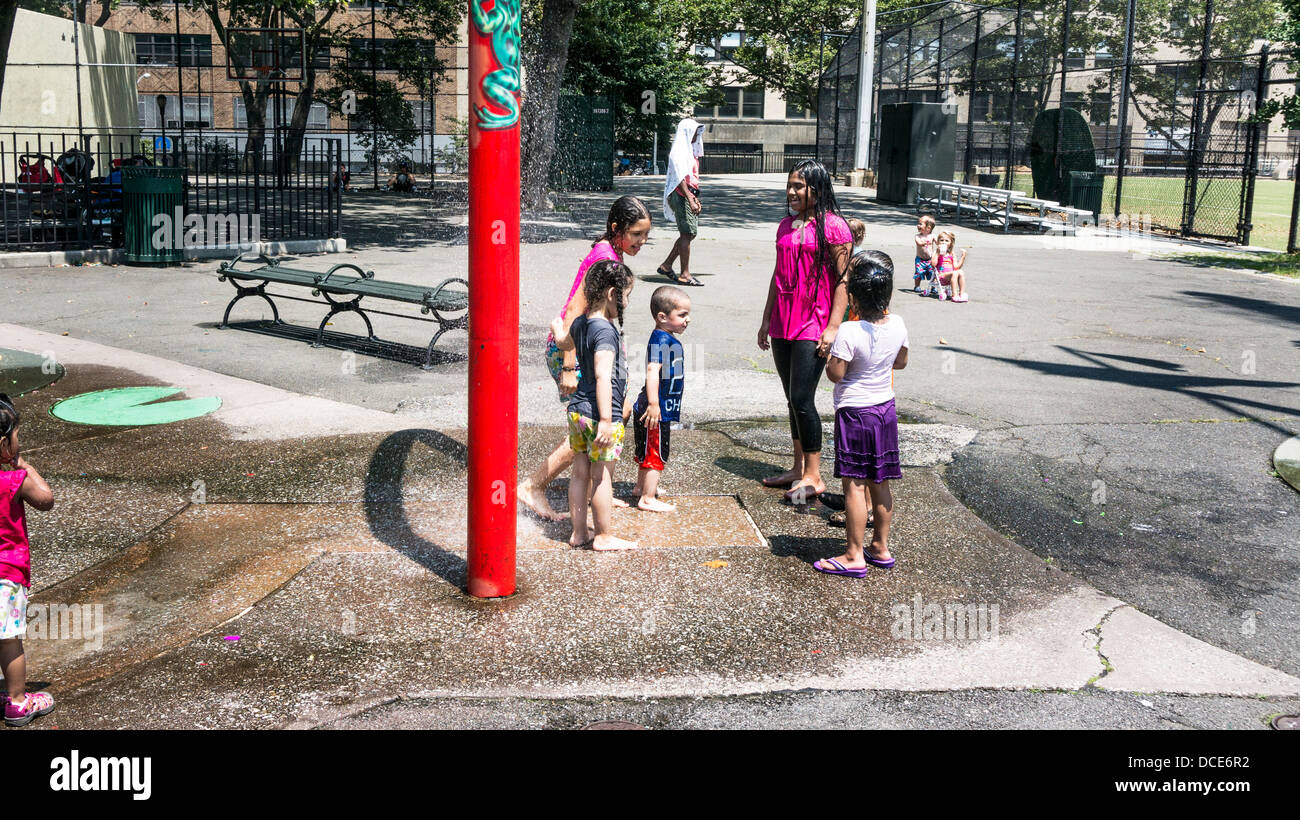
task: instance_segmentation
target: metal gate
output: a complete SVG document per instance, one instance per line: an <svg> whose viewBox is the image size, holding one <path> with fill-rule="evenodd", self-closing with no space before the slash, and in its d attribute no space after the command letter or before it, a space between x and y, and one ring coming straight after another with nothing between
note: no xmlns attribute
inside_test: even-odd
<svg viewBox="0 0 1300 820"><path fill-rule="evenodd" d="M1257 58L1238 58L1208 61L1203 66L1204 79L1194 94L1188 145L1181 230L1182 235L1248 244L1251 229L1250 214L1257 164L1259 125L1248 120L1255 112L1258 100L1262 98L1267 69L1267 55L1266 51Z"/></svg>
<svg viewBox="0 0 1300 820"><path fill-rule="evenodd" d="M557 109L555 143L557 147L550 170L550 181L559 191L608 191L613 189L614 147L614 103L607 97L563 94L559 97Z"/></svg>

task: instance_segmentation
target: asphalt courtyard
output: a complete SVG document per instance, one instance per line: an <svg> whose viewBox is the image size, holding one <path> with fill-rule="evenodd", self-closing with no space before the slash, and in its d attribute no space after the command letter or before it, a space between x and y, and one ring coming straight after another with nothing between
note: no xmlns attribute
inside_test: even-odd
<svg viewBox="0 0 1300 820"><path fill-rule="evenodd" d="M961 593L1004 602L1008 617L1049 610L1100 631L1107 618L1149 617L1172 630L1129 624L1131 644L1110 658L1123 675L1145 651L1164 659L1204 653L1210 680L1223 670L1222 687L1127 679L1116 692L1098 686L1082 659L1075 672L1003 677L973 661L969 678L947 674L938 661L888 672L838 669L853 685L829 685L783 646L736 663L779 678L782 685L738 687L665 683L635 687L576 686L596 673L546 679L546 698L496 711L454 699L464 693L425 679L399 703L350 695L349 708L273 709L266 725L476 725L561 725L619 715L651 725L836 725L845 702L854 706L854 725L1261 726L1260 718L1295 702L1252 704L1251 693L1290 692L1284 678L1300 674L1294 647L1299 630L1300 508L1295 491L1273 475L1270 458L1277 445L1300 432L1300 284L1274 277L1178 263L1178 246L1160 241L1007 236L956 225L959 246L971 245L969 304L941 303L899 291L892 310L908 322L913 362L897 379L900 410L908 416L916 477L899 485L900 520L909 512L917 530L905 531L940 587L916 586L928 599ZM246 300L234 309L235 329L215 329L231 289L215 280L215 261L171 269L97 267L0 270L0 345L72 361L62 390L211 377L229 394L276 391L223 415L224 433L201 427L179 439L137 431L137 443L109 435L101 446L51 430L50 456L76 482L71 446L129 499L140 523L95 536L84 553L68 542L53 548L45 585L110 587L123 560L184 528L198 540L202 522L172 521L175 493L127 462L133 446L163 465L198 439L278 442L247 462L293 464L270 497L216 481L214 499L304 501L319 482L322 497L392 502L374 490L364 457L389 441L378 434L409 427L445 456L465 428L465 336L445 335L433 371L374 356L342 334L313 350L298 331L256 323L270 310ZM688 333L687 440L712 459L682 470L698 487L665 482L668 491L735 494L776 558L805 557L835 544L817 515L792 518L746 489L789 450L779 382L754 338L772 264L771 242L784 206L781 177L711 177L704 180L705 213L691 268L706 286L692 291L695 318ZM558 213L526 222L521 303L521 421L528 425L522 471L558 432L561 418L537 348L581 257L597 233L611 195L569 196ZM397 280L432 284L465 270L464 213L455 201L356 195L344 223L352 253L298 261L315 270L345 259ZM337 587L355 554L328 555L301 550L197 620L210 628L274 598L263 620L310 618L294 608L307 592ZM149 645L167 657L120 652L114 668L150 696L183 667L193 681L223 638L205 632ZM845 190L840 205L868 223L867 245L887 251L906 273L914 216ZM647 306L670 233L660 228L632 264L640 279L626 325L630 353L650 329ZM112 725L113 695L86 690L69 725ZM428 342L424 326L377 316L378 334L414 346ZM290 325L314 327L322 313L295 303L280 303ZM260 564L275 551L270 543L220 558L228 565ZM892 653L867 640L836 647L847 656L889 658ZM292 641L279 647L298 664L329 655ZM422 488L431 499L454 506L457 495L444 479ZM308 564L323 575L300 590L280 585ZM633 179L618 184L655 202L655 180ZM195 704L178 702L162 725L186 725ZM454 567L426 557L420 562L445 580L456 577ZM637 680L636 670L615 652L614 678ZM515 693L480 669L482 693ZM178 634L152 614L136 632ZM709 667L672 660L666 673L699 674ZM774 566L751 569L775 599ZM67 661L68 680L91 682L81 662ZM341 334L361 327L344 313L331 328ZM427 466L451 479L463 474L436 459ZM691 577L716 554L676 567ZM531 568L559 588L558 568ZM890 600L911 600L911 586L890 589ZM426 510L427 527L457 527ZM795 632L802 646L821 646L820 637ZM894 691L873 701L851 690ZM971 546L979 521L993 529ZM176 484L186 471L162 470ZM337 454L321 444L338 436Z"/></svg>

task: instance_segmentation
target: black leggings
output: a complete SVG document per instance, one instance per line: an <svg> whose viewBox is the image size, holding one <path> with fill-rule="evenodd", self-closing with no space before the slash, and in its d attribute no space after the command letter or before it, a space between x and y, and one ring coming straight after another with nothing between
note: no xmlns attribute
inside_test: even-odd
<svg viewBox="0 0 1300 820"><path fill-rule="evenodd" d="M817 355L817 340L794 341L772 338L771 347L777 371L787 398L792 438L799 441L804 452L819 453L822 445L822 421L815 406L815 393L827 359Z"/></svg>

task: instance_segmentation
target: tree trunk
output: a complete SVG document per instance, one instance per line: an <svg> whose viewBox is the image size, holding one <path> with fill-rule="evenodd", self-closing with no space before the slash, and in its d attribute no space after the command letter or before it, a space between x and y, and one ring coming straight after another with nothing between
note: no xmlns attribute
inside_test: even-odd
<svg viewBox="0 0 1300 820"><path fill-rule="evenodd" d="M5 70L8 60L9 46L19 0L0 0L0 95L3 91Z"/></svg>
<svg viewBox="0 0 1300 820"><path fill-rule="evenodd" d="M247 174L261 169L266 129L266 103L269 97L270 83L257 83L255 87L248 81L240 81L239 85L245 106L247 125L247 139L244 151L244 169Z"/></svg>
<svg viewBox="0 0 1300 820"><path fill-rule="evenodd" d="M525 77L526 85L522 109L521 186L522 202L526 208L545 207L549 170L555 149L554 140L558 100L577 9L582 0L545 0L538 38L539 47L527 60Z"/></svg>
<svg viewBox="0 0 1300 820"><path fill-rule="evenodd" d="M298 169L316 85L316 71L309 67L304 74L304 80L296 97L293 115L288 126L284 149L289 170L294 173Z"/></svg>

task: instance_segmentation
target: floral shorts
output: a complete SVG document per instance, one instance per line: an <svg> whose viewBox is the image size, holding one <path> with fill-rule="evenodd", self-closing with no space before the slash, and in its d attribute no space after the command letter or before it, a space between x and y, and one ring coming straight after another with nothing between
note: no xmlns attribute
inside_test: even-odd
<svg viewBox="0 0 1300 820"><path fill-rule="evenodd" d="M914 265L914 279L931 279L935 276L936 271L931 261L916 257Z"/></svg>
<svg viewBox="0 0 1300 820"><path fill-rule="evenodd" d="M598 424L595 420L583 416L575 412L568 412L569 443L572 450L579 453L586 453L591 461L617 461L621 455L625 434L625 427L621 421L614 422L611 446L604 448L597 448L594 443L597 434Z"/></svg>
<svg viewBox="0 0 1300 820"><path fill-rule="evenodd" d="M553 336L548 336L546 351L546 365L551 376L556 383L558 389L560 380L563 370L564 352L558 348ZM560 402L567 405L571 397L560 393L558 397ZM575 370L575 376L580 379L581 375L580 370Z"/></svg>
<svg viewBox="0 0 1300 820"><path fill-rule="evenodd" d="M20 584L9 580L0 580L0 617L0 640L22 638L26 635L28 602L26 589Z"/></svg>

